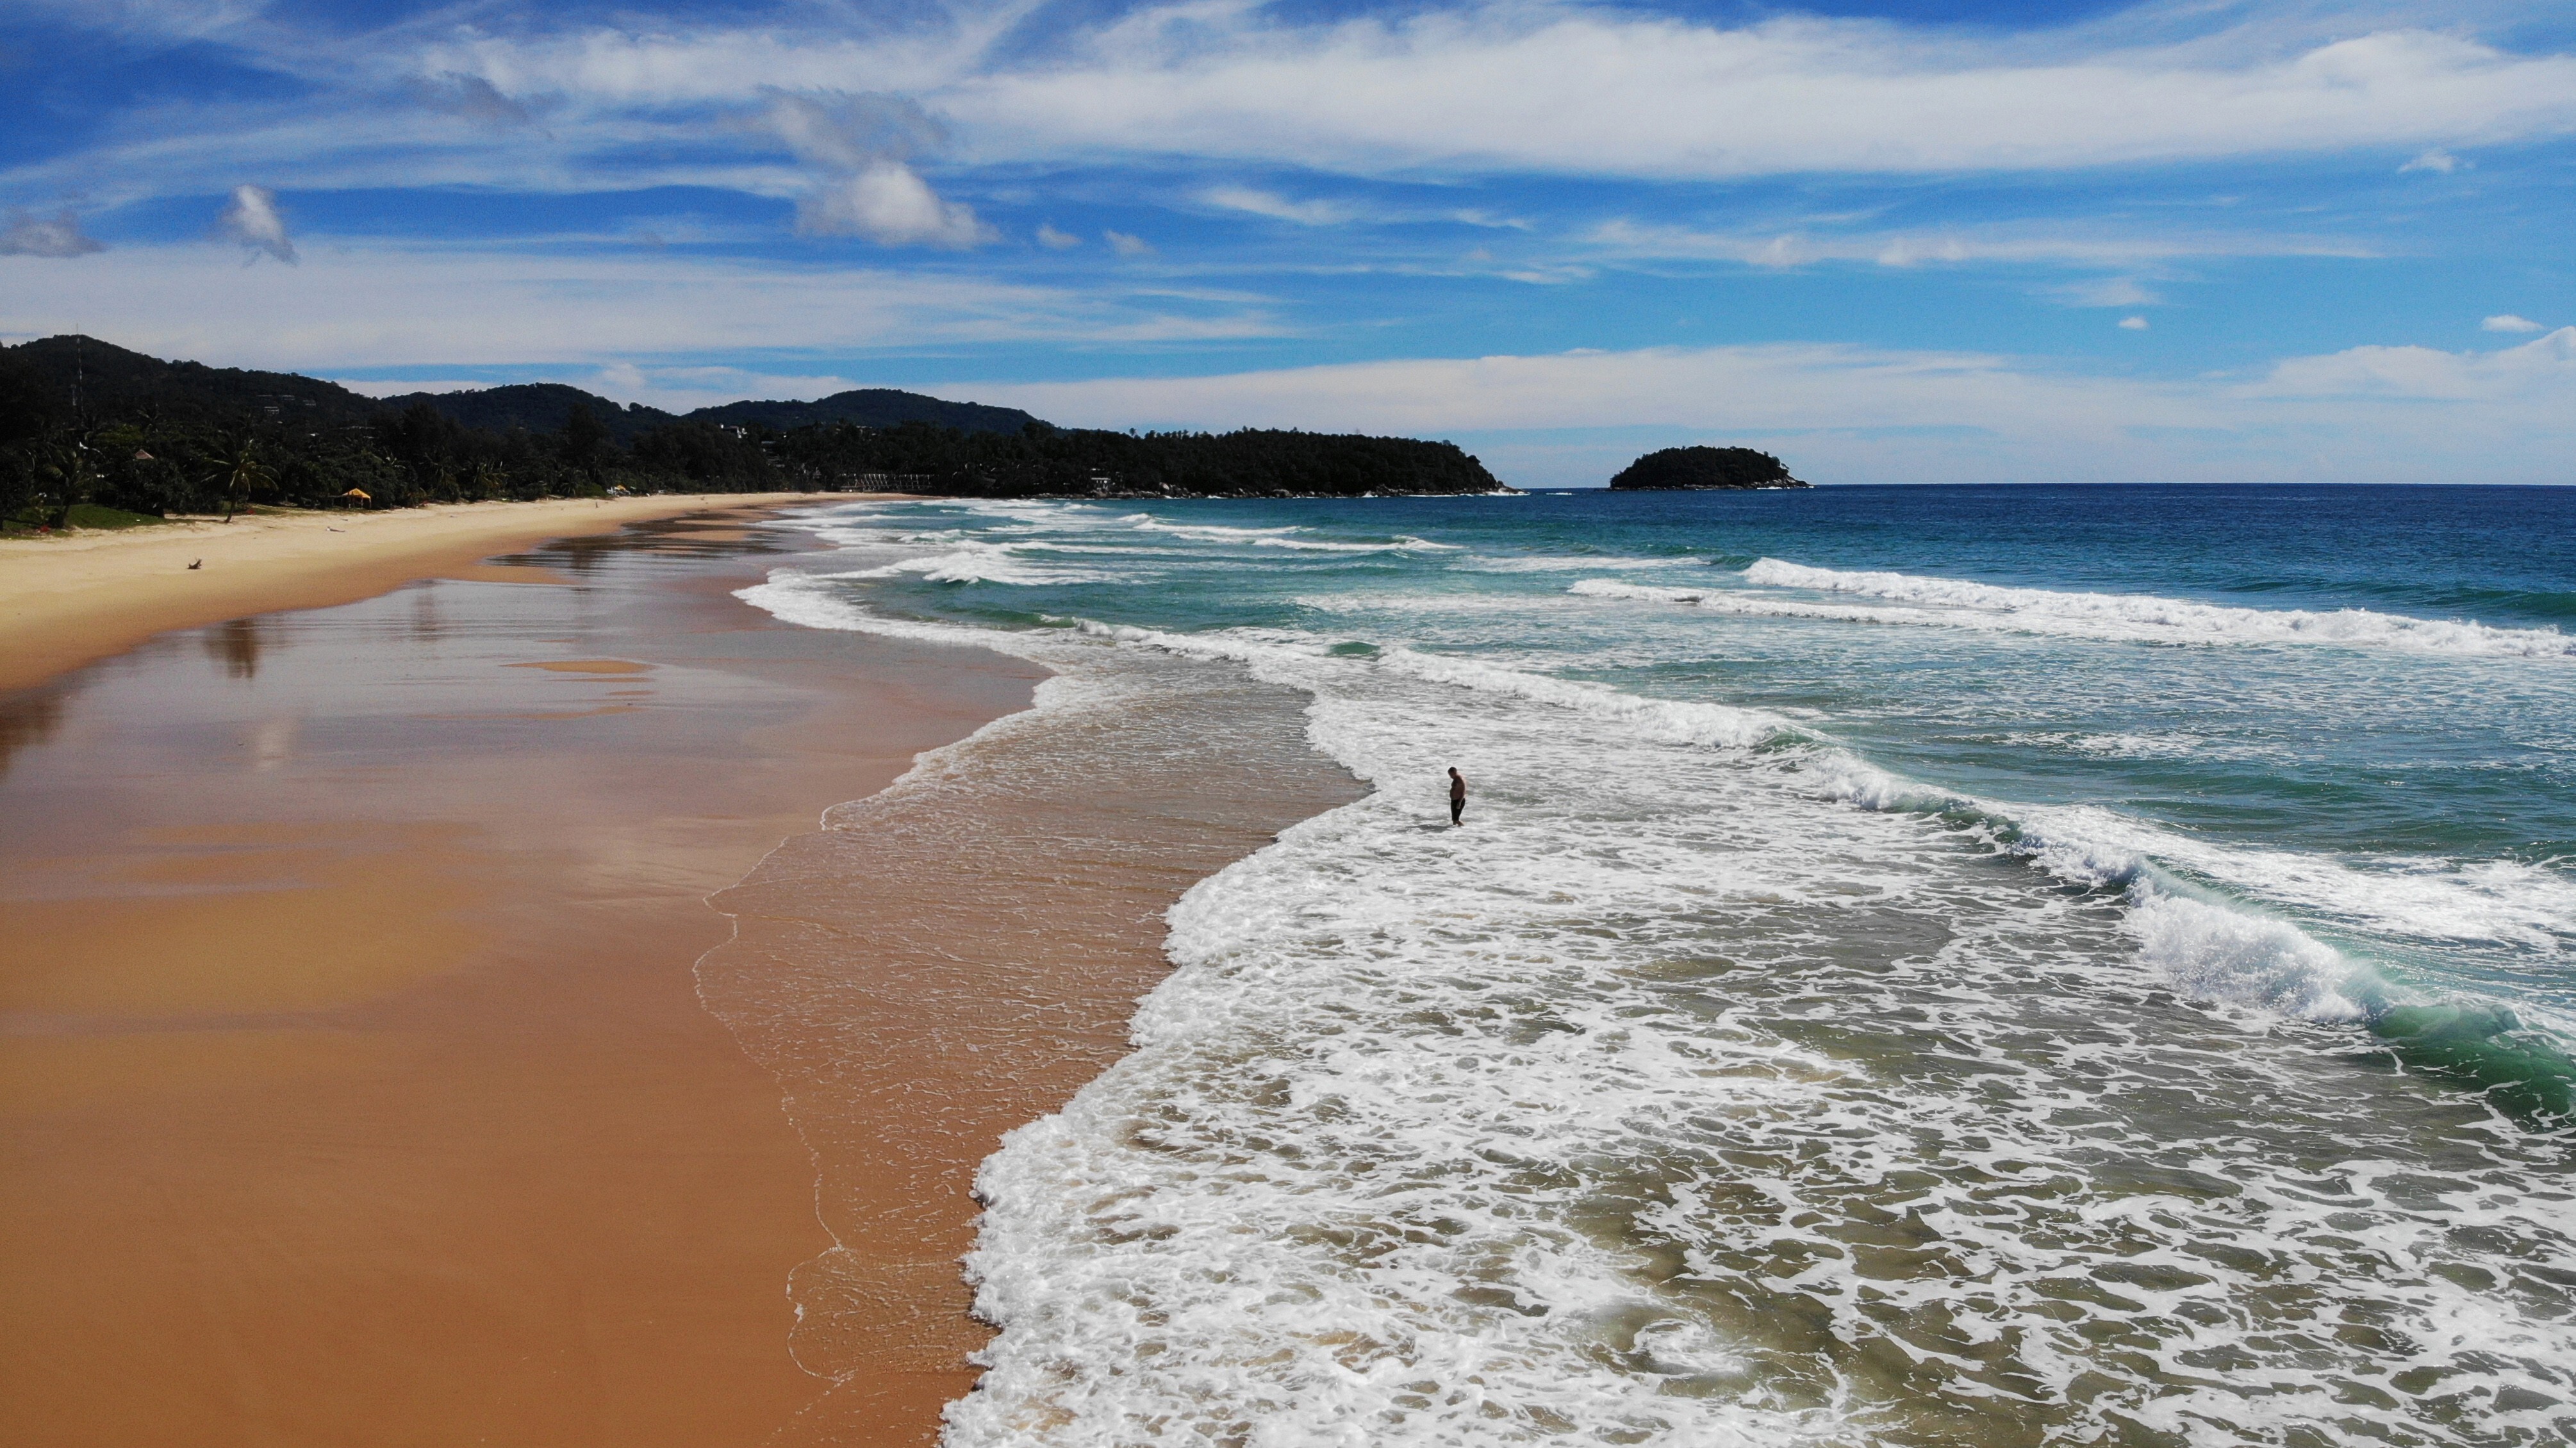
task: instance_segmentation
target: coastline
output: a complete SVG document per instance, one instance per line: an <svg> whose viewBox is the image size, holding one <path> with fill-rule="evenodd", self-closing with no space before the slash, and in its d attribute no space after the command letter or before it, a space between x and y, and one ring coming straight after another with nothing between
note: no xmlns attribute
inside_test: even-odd
<svg viewBox="0 0 2576 1448"><path fill-rule="evenodd" d="M1255 681L1240 667L1102 647L1093 659L1050 659L1065 670L1034 704L926 757L894 787L829 811L822 829L788 839L711 905L735 919L734 936L699 962L700 998L777 1081L818 1174L815 1209L833 1244L796 1270L796 1359L833 1386L775 1441L783 1448L924 1443L976 1402L982 1373L967 1358L993 1340L960 1267L983 1218L977 1182L1008 1134L1037 1130L1132 1049L1140 1003L1171 975L1165 914L1193 886L1273 842L1289 826L1362 797L1368 788L1309 743L1305 691Z"/></svg>
<svg viewBox="0 0 2576 1448"><path fill-rule="evenodd" d="M697 1000L692 966L728 929L704 903L834 802L865 799L931 749L1023 708L1043 671L993 654L798 629L731 599L780 545L741 526L787 500L733 497L489 516L388 531L359 557L294 536L282 557L234 542L221 594L160 597L85 623L112 578L55 591L47 658L96 658L0 697L0 849L16 929L0 953L0 1226L11 1238L0 1346L0 1436L48 1443L476 1440L615 1445L760 1443L827 1389L790 1360L789 1271L829 1245L815 1222L812 1161L779 1112L779 1091ZM484 563L497 549L691 511L708 513ZM123 557L129 581L179 539L114 540L86 552ZM877 1441L925 1441L938 1400L919 1401ZM245 615L232 600L286 598L300 611ZM126 636L176 612L200 626ZM580 589L491 586L580 579ZM13 651L12 684L39 667Z"/></svg>
<svg viewBox="0 0 2576 1448"><path fill-rule="evenodd" d="M253 615L354 602L426 577L518 582L561 581L534 569L490 570L484 558L545 540L610 532L629 524L711 510L817 502L817 494L663 495L619 499L447 504L377 512L246 514L229 523L192 519L139 529L0 541L0 630L12 643L0 660L0 690L24 687L135 646L156 634Z"/></svg>

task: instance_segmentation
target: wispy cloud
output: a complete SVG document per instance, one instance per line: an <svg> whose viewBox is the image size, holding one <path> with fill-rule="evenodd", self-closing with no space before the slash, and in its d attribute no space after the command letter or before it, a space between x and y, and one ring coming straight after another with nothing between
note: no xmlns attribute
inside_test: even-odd
<svg viewBox="0 0 2576 1448"><path fill-rule="evenodd" d="M534 120L529 106L500 92L486 77L472 75L446 74L416 79L410 87L412 94L426 108L498 127L525 126Z"/></svg>
<svg viewBox="0 0 2576 1448"><path fill-rule="evenodd" d="M2565 327L2520 345L2489 352L2452 352L2417 346L2362 346L2320 356L2292 359L2277 364L2266 377L2244 389L2246 397L2365 398L2429 401L2491 401L2520 396L2548 397L2570 408L2565 418L2576 419L2576 327ZM2562 424L2558 431L2576 430L2576 424Z"/></svg>
<svg viewBox="0 0 2576 1448"><path fill-rule="evenodd" d="M83 233L75 213L66 208L49 217L14 212L0 229L0 255L64 258L86 255L103 250L103 244Z"/></svg>
<svg viewBox="0 0 2576 1448"><path fill-rule="evenodd" d="M2368 244L2339 238L2248 231L2229 233L2136 230L2125 233L2060 225L2002 224L1913 232L1879 230L1731 232L1614 218L1593 228L1584 240L1600 254L1636 259L1721 260L1766 267L1792 267L1831 262L1866 262L1894 268L1981 263L2038 264L2118 268L2199 258L2295 256L2361 258L2376 254Z"/></svg>
<svg viewBox="0 0 2576 1448"><path fill-rule="evenodd" d="M2161 301L2160 297L2133 278L2122 276L2083 281L2053 288L2055 295L2068 304L2079 307L2120 308L2155 304Z"/></svg>
<svg viewBox="0 0 2576 1448"><path fill-rule="evenodd" d="M977 394L1071 424L1178 427L1300 426L1458 437L1493 460L1532 459L1532 471L1504 478L1537 484L1596 483L1655 438L1741 442L1770 447L1805 463L1802 474L1842 481L2169 479L2566 480L2564 456L2576 445L2576 327L2498 353L2452 354L2379 347L2284 361L2253 382L2216 376L2169 383L2087 375L1990 354L1800 344L1387 361L1176 379L1143 377L979 387ZM1617 432L1570 448L1551 437ZM2391 394L2418 400L2420 407L2388 407Z"/></svg>
<svg viewBox="0 0 2576 1448"><path fill-rule="evenodd" d="M2481 324L2482 330L2497 333L2537 333L2546 329L2541 324L2514 314L2500 314L2485 317Z"/></svg>
<svg viewBox="0 0 2576 1448"><path fill-rule="evenodd" d="M1080 236L1060 230L1048 222L1041 222L1034 236L1040 245L1050 249L1063 250L1080 247L1084 244Z"/></svg>
<svg viewBox="0 0 2576 1448"><path fill-rule="evenodd" d="M1306 226L1336 226L1351 219L1353 209L1345 203L1321 199L1296 201L1259 189L1232 185L1214 187L1200 193L1200 200L1223 209L1245 212Z"/></svg>
<svg viewBox="0 0 2576 1448"><path fill-rule="evenodd" d="M989 48L1011 17L868 38L781 26L637 30L594 28L519 39L477 38L424 44L426 66L484 78L506 94L557 93L590 108L648 109L736 101L766 88L903 91L958 117L961 156L976 161L1061 160L1112 153L1223 158L1356 173L1521 171L1676 178L1831 172L2029 171L2387 147L2438 148L2564 134L2576 125L2576 56L2513 54L2457 35L2399 27L2317 41L2282 55L2277 34L2177 45L2074 32L2053 50L1868 21L1789 17L1741 27L1537 0L1491 0L1404 16L1300 23L1269 7L1188 1L1133 10L1035 54Z"/></svg>
<svg viewBox="0 0 2576 1448"><path fill-rule="evenodd" d="M2147 319L2141 315L2132 315L2122 318L2117 324L2120 329L2134 331L2144 331L2149 329L2150 325Z"/></svg>
<svg viewBox="0 0 2576 1448"><path fill-rule="evenodd" d="M218 231L243 245L250 261L264 255L291 266L298 261L297 253L277 206L275 193L268 188L246 184L233 187L230 201L217 218Z"/></svg>
<svg viewBox="0 0 2576 1448"><path fill-rule="evenodd" d="M2447 151L2437 148L2424 151L2398 168L2400 174L2422 171L2448 175L2460 169L2466 164Z"/></svg>
<svg viewBox="0 0 2576 1448"><path fill-rule="evenodd" d="M1132 258L1154 254L1155 248L1140 236L1113 230L1104 230L1103 237L1117 255Z"/></svg>
<svg viewBox="0 0 2576 1448"><path fill-rule="evenodd" d="M431 246L346 243L311 249L296 270L236 267L210 248L188 245L120 248L114 272L20 258L0 258L0 288L12 330L34 335L83 330L147 351L226 365L333 371L401 367L429 377L468 367L534 365L593 367L615 361L703 364L782 352L847 356L883 349L985 345L1150 346L1270 336L1281 329L1264 304L1095 286L1081 290L887 268L817 268L801 262L714 261L629 247L613 255L467 250Z"/></svg>
<svg viewBox="0 0 2576 1448"><path fill-rule="evenodd" d="M2512 55L2456 36L2400 28L2332 41L2280 59L2222 61L2206 50L2115 49L2035 59L2002 46L1931 40L1882 23L1784 19L1738 29L1610 10L1497 4L1302 29L1267 21L1268 11L1174 9L1135 14L1097 36L1090 63L961 78L946 88L977 121L972 145L988 156L1054 154L1090 149L1237 158L1360 172L1509 170L1711 178L1809 172L1902 173L2039 170L2562 134L2576 123L2576 57Z"/></svg>

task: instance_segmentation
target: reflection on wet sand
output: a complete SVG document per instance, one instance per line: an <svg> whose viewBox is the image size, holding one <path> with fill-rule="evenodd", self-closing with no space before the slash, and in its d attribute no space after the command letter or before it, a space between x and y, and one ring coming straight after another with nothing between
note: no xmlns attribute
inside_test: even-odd
<svg viewBox="0 0 2576 1448"><path fill-rule="evenodd" d="M227 678L254 679L257 674L263 650L270 646L266 638L266 621L256 617L231 620L200 632L207 655L222 663Z"/></svg>
<svg viewBox="0 0 2576 1448"><path fill-rule="evenodd" d="M61 724L65 701L64 691L51 685L12 694L0 694L0 780L5 780L13 759L21 750L43 743L51 737Z"/></svg>
<svg viewBox="0 0 2576 1448"><path fill-rule="evenodd" d="M727 598L783 543L736 526L669 528L581 552L577 587L433 580L347 607L250 619L176 635L0 702L0 1053L0 1423L0 1442L49 1445L488 1442L706 1447L761 1442L820 1388L789 1359L788 1271L821 1249L808 1159L779 1113L776 1089L697 1003L689 966L726 931L701 897L737 881L768 846L1028 695L1025 666L787 629ZM573 551L542 549L477 577L562 578Z"/></svg>

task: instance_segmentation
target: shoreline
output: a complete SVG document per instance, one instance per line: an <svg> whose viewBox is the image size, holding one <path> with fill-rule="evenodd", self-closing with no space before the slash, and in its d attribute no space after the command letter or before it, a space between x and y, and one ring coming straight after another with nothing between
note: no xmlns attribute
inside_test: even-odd
<svg viewBox="0 0 2576 1448"><path fill-rule="evenodd" d="M816 1210L833 1246L797 1268L797 1361L832 1383L776 1448L929 1443L984 1377L967 1359L995 1338L962 1267L984 1217L976 1183L1007 1135L1039 1126L1135 1048L1131 1027L1143 999L1171 977L1166 911L1200 882L1268 846L1288 827L1369 794L1368 788L1306 739L1308 695L1227 665L1102 650L1100 665L1071 676L1112 683L1113 703L1034 703L928 756L895 786L833 809L818 830L788 839L709 905L733 919L733 936L698 962L699 998L780 1085L788 1116L813 1156ZM1201 746L1212 720L1227 728L1229 748L1214 757Z"/></svg>
<svg viewBox="0 0 2576 1448"><path fill-rule="evenodd" d="M611 532L626 525L713 510L820 502L841 494L668 494L622 499L436 504L382 512L243 514L231 523L190 519L151 527L0 541L0 629L13 643L0 660L0 690L21 688L137 646L158 634L260 614L325 607L373 597L418 579L436 577L516 582L563 582L535 569L493 570L484 559L543 541Z"/></svg>
<svg viewBox="0 0 2576 1448"><path fill-rule="evenodd" d="M115 646L134 614L85 630L73 607L56 650L95 659L0 699L0 873L16 926L0 958L0 1225L21 1249L0 1266L0 1437L53 1443L474 1440L692 1448L770 1440L831 1389L791 1358L790 1274L830 1243L816 1216L814 1160L781 1111L780 1090L697 996L695 964L732 932L708 902L837 803L868 798L931 749L1025 708L1042 671L995 654L799 629L732 599L787 542L740 526L794 498L638 499L635 513L704 515L641 525L586 505L402 530L362 562L323 552L244 584L262 599L299 591L304 608L250 615L195 597L198 624ZM935 1432L944 1391L877 1425L875 1441L922 1442ZM350 604L330 600L398 575L395 588ZM537 539L561 539L500 563L480 560ZM579 578L583 588L492 588Z"/></svg>

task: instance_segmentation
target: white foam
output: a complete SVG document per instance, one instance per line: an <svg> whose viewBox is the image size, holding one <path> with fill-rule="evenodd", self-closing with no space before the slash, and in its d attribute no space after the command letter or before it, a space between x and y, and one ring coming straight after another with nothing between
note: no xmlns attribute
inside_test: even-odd
<svg viewBox="0 0 2576 1448"><path fill-rule="evenodd" d="M1135 1053L984 1164L978 1307L1001 1327L982 1386L950 1408L951 1446L1235 1442L1258 1446L1620 1440L1656 1444L2114 1439L2140 1424L2197 1442L2277 1441L2290 1434L2468 1443L2523 1420L2494 1396L2514 1384L2576 1399L2576 1319L2484 1281L2570 1252L2547 1145L2347 1064L2362 996L2383 988L2305 921L2370 922L2363 909L2537 949L2554 939L2552 876L2221 847L2105 809L2013 807L1902 778L1786 713L1646 696L1509 665L1499 646L1426 647L1450 622L1389 631L1374 659L1334 656L1325 636L1284 628L1184 632L1087 621L1012 635L881 618L844 595L868 582L784 575L744 595L784 616L1037 656L1078 681L1137 649L1230 663L1312 692L1311 737L1379 790L1201 883L1171 912L1173 973L1140 1008ZM2441 1373L2442 1418L2411 1392L2354 1396L2416 1367ZM1473 781L1467 828L1447 829L1439 771L1454 763ZM2367 1303L2376 1336L2312 1329L2321 1305ZM1098 535L1098 509L1045 525L1040 542ZM1424 592L1416 611L1484 609Z"/></svg>
<svg viewBox="0 0 2576 1448"><path fill-rule="evenodd" d="M1732 746L1777 738L1717 714L1672 718L1612 692L1424 654L1353 665L1280 641L1098 630L1136 647L1222 649L1315 686L1314 738L1381 789L1195 887L1171 913L1174 974L1143 1003L1132 1054L1056 1116L1015 1131L978 1177L988 1213L970 1266L981 1312L1002 1326L982 1388L950 1409L949 1444L1469 1444L1610 1436L1648 1444L1857 1442L1924 1432L1908 1414L1937 1398L1934 1421L2035 1400L2065 1434L2109 1433L2118 1420L2273 1427L2342 1421L2341 1382L2431 1364L2485 1394L2576 1346L2567 1325L2515 1313L2475 1322L2450 1233L2464 1202L2413 1208L2352 1172L2322 1183L2265 1133L2285 1117L2333 1108L2281 1053L2250 1082L2236 1018L2168 1013L2142 985L2167 982L2297 1019L2347 1016L2340 957L2292 928L2194 897L2130 856L2073 839L2025 842L2056 874L2128 885L2126 907L2092 914L2012 875L1980 872L1973 840L1927 812L1937 795L1856 763L1828 790L1829 745L1789 762ZM2395 1334L2273 1347L2283 1294L2372 1295ZM2124 1102L2208 1101L2211 1134L2181 1146L2136 1137ZM2183 1180L2234 1183L2233 1195L2139 1191L2100 1169L2127 1145ZM1475 782L1468 829L1442 829L1434 781L1453 762ZM1838 1366L1862 1347L1918 1368L1899 1392ZM2544 1207L2501 1199L2485 1208L2503 1240L2533 1241ZM1816 1323L1828 1349L1771 1330L1774 1315ZM2326 1254L2365 1231L2374 1243L2367 1270ZM1933 1054L1879 1060L1857 1040L1911 1041ZM2213 1352L2258 1366L2218 1377L2187 1365ZM1999 1356L2022 1386L1996 1399L1981 1384ZM1839 1046L1828 1051L1789 1033L1812 1017ZM2067 1294L2103 1273L2109 1297ZM1903 1064L1957 1056L1960 1073Z"/></svg>
<svg viewBox="0 0 2576 1448"><path fill-rule="evenodd" d="M1455 561L1451 566L1461 571L1502 574L1567 572L1600 569L1631 570L1706 566L1708 560L1687 556L1657 557L1629 557L1593 554L1579 555L1533 555L1479 556Z"/></svg>
<svg viewBox="0 0 2576 1448"><path fill-rule="evenodd" d="M1455 547L1404 534L1386 541L1337 540L1308 536L1312 530L1299 526L1248 528L1196 523L1179 523L1140 512L1121 519L1139 531L1163 534L1206 543L1332 553L1363 553L1450 551Z"/></svg>
<svg viewBox="0 0 2576 1448"><path fill-rule="evenodd" d="M2147 641L2204 644L2319 644L2400 649L2413 652L2497 657L2576 658L2576 639L2557 630L2496 628L2470 621L2428 620L2355 608L2324 612L2253 609L2150 596L2010 587L1893 572L1834 570L1763 558L1743 571L1742 577L1752 585L1887 599L1939 610L1927 615L1884 613L1884 621L1931 621ZM1718 595L1704 592L1689 601L1712 607ZM1732 598L1714 606L1738 606Z"/></svg>

